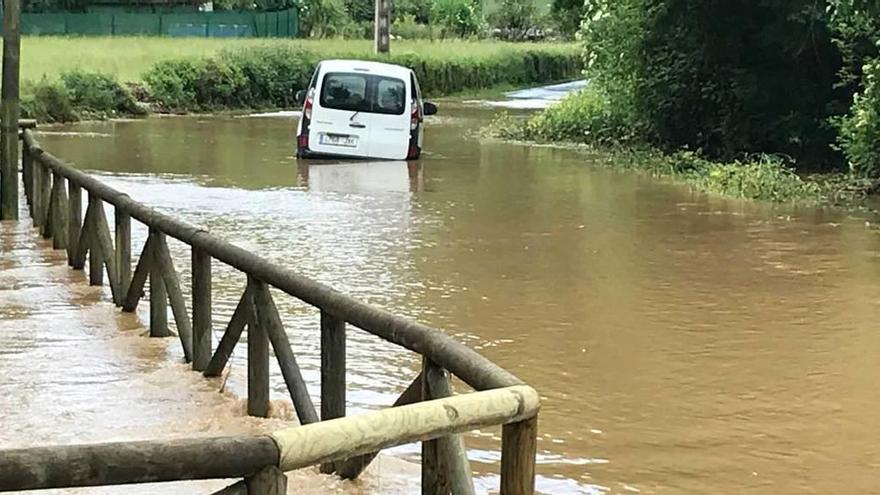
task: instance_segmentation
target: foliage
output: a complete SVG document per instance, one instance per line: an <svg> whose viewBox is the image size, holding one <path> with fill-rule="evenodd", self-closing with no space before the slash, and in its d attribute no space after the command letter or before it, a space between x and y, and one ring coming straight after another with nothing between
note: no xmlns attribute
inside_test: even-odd
<svg viewBox="0 0 880 495"><path fill-rule="evenodd" d="M840 127L841 134L840 139L842 147L849 161L851 169L855 174L872 177L880 177L880 60L866 64L864 71L864 93L854 95L854 100L850 114L842 119Z"/></svg>
<svg viewBox="0 0 880 495"><path fill-rule="evenodd" d="M475 36L483 30L485 23L482 12L480 0L434 0L431 8L430 23L444 27L447 33L461 37Z"/></svg>
<svg viewBox="0 0 880 495"><path fill-rule="evenodd" d="M432 0L398 0L393 3L393 10L392 15L395 22L405 17L412 17L416 23L423 24L429 23L431 16L431 11L433 3Z"/></svg>
<svg viewBox="0 0 880 495"><path fill-rule="evenodd" d="M299 4L300 22L300 30L303 35L315 38L322 38L339 36L354 22L347 12L344 0L308 0Z"/></svg>
<svg viewBox="0 0 880 495"><path fill-rule="evenodd" d="M824 3L810 0L759 1L639 0L587 0L583 36L589 76L609 95L613 105L632 109L631 123L645 141L666 151L685 147L702 150L709 156L727 159L744 153L759 152L781 153L798 158L801 162L826 163L835 161L829 145L835 137L827 122L831 102L846 96L834 90L834 82L841 63L825 21Z"/></svg>
<svg viewBox="0 0 880 495"><path fill-rule="evenodd" d="M610 105L606 96L591 88L569 96L528 121L526 127L529 135L542 140L551 140L585 142L602 146L626 142L634 140L627 125L627 117Z"/></svg>
<svg viewBox="0 0 880 495"><path fill-rule="evenodd" d="M489 16L489 22L494 27L505 29L525 29L533 26L537 19L537 13L535 5L532 0L501 0L498 9Z"/></svg>
<svg viewBox="0 0 880 495"><path fill-rule="evenodd" d="M397 19L392 23L391 30L392 35L402 39L433 39L441 34L433 25L419 23L415 17L411 15L407 15Z"/></svg>
<svg viewBox="0 0 880 495"><path fill-rule="evenodd" d="M550 8L550 14L559 30L563 35L572 36L579 29L584 12L584 0L552 0Z"/></svg>
<svg viewBox="0 0 880 495"><path fill-rule="evenodd" d="M305 87L317 63L324 56L289 45L267 44L263 46L225 52L206 59L186 59L160 62L144 75L154 102L167 110L184 111L243 108L293 107L295 91ZM370 58L408 66L416 72L423 92L430 95L447 94L468 89L484 88L502 83L521 84L549 82L572 77L580 68L577 52L548 46L530 45L514 48L499 44L495 50L461 57L462 50L454 50L458 43L449 43L442 56L432 54L428 51L396 53L390 56L358 54L358 58ZM339 57L354 56L345 52L338 52L331 56Z"/></svg>
<svg viewBox="0 0 880 495"><path fill-rule="evenodd" d="M128 115L142 113L129 91L112 76L106 74L80 71L61 73L61 81L67 92L72 103L77 109L95 114L120 115Z"/></svg>
<svg viewBox="0 0 880 495"><path fill-rule="evenodd" d="M374 17L374 2L369 0L345 0L344 2L345 10L351 19L357 22L372 22Z"/></svg>
<svg viewBox="0 0 880 495"><path fill-rule="evenodd" d="M28 83L23 84L21 104L22 117L36 119L41 122L67 122L77 120L78 116L75 112L66 88L58 81L52 81L44 78L36 84Z"/></svg>

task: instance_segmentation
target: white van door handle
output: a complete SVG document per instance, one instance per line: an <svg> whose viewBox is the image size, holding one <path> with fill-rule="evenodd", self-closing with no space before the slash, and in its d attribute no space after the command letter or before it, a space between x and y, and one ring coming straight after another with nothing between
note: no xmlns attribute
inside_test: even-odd
<svg viewBox="0 0 880 495"><path fill-rule="evenodd" d="M357 123L356 122L348 124L353 128L360 128L358 129L366 128L366 125L361 123Z"/></svg>

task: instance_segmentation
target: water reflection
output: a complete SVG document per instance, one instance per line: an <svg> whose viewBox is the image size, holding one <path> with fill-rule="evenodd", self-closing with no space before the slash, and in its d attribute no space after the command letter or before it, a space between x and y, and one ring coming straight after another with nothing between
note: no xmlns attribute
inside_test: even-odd
<svg viewBox="0 0 880 495"><path fill-rule="evenodd" d="M300 182L312 191L321 192L364 193L395 192L421 192L424 188L424 171L420 162L392 161L368 161L334 162L315 160L298 160L297 166Z"/></svg>

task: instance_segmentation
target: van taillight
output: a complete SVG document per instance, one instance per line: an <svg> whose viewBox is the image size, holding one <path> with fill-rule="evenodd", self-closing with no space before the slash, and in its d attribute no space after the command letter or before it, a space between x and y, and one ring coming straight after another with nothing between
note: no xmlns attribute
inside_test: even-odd
<svg viewBox="0 0 880 495"><path fill-rule="evenodd" d="M411 131L416 130L419 124L420 120L420 109L418 103L413 100L411 108Z"/></svg>
<svg viewBox="0 0 880 495"><path fill-rule="evenodd" d="M304 150L308 148L309 139L308 138L308 134L305 134L298 136L298 148Z"/></svg>
<svg viewBox="0 0 880 495"><path fill-rule="evenodd" d="M303 109L303 115L307 120L311 120L312 112L313 101L314 89L310 89L304 104Z"/></svg>

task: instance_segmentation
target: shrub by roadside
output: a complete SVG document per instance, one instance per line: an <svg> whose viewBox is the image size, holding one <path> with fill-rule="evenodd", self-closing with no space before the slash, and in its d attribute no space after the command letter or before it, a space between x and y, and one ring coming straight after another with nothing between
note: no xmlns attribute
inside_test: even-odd
<svg viewBox="0 0 880 495"><path fill-rule="evenodd" d="M684 182L701 191L730 197L775 202L795 202L815 204L853 204L865 198L871 191L871 181L854 174L837 173L802 176L796 173L790 159L776 155L760 154L744 156L737 160L718 162L704 158L700 153L688 150L666 153L645 147L638 142L632 129L627 128L625 114L608 106L608 100L591 88L569 97L543 111L524 119L517 119L503 112L482 131L485 137L513 140L575 145L586 145L601 152L607 159L604 163L613 168L645 172L654 175Z"/></svg>
<svg viewBox="0 0 880 495"><path fill-rule="evenodd" d="M223 52L217 56L199 60L187 59L164 61L153 66L144 76L153 101L162 109L173 111L206 111L228 109L289 108L295 106L295 91L305 88L320 57L314 53L293 47L267 45ZM537 46L527 49L500 49L496 52L477 56L441 57L409 53L365 57L370 59L403 65L415 70L424 93L431 96L445 95L465 90L488 88L502 83L526 85L557 81L577 76L581 68L579 55L575 50L565 51ZM340 53L339 58L366 58L362 55Z"/></svg>
<svg viewBox="0 0 880 495"><path fill-rule="evenodd" d="M22 92L22 117L33 118L41 122L66 122L89 118L106 118L115 116L140 115L145 113L128 90L113 77L105 74L76 71L62 73L58 81L43 79L37 83L25 83Z"/></svg>

